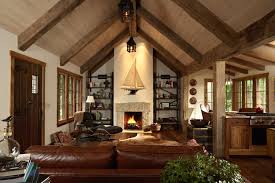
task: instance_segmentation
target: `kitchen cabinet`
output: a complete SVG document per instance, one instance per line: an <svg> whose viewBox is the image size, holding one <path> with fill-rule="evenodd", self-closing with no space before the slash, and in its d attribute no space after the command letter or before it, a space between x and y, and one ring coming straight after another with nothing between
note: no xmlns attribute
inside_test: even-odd
<svg viewBox="0 0 275 183"><path fill-rule="evenodd" d="M225 156L227 157L231 154L230 152L237 150L247 150L249 149L250 139L250 132L249 119L245 118L226 118L225 121Z"/></svg>
<svg viewBox="0 0 275 183"><path fill-rule="evenodd" d="M275 128L271 128L267 129L267 140L268 154L269 156L274 158L275 160Z"/></svg>

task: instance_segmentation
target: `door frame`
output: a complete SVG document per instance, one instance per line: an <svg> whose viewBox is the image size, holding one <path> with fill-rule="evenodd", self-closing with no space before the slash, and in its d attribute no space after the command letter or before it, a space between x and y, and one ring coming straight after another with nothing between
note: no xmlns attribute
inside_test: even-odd
<svg viewBox="0 0 275 183"><path fill-rule="evenodd" d="M31 63L34 64L40 65L42 68L42 107L42 116L41 135L41 144L44 145L45 145L45 71L46 63L36 59L30 57L16 52L11 50L10 49L11 63L11 79L10 98L10 113L13 117L14 113L14 78L15 64L15 60L18 59L18 61Z"/></svg>

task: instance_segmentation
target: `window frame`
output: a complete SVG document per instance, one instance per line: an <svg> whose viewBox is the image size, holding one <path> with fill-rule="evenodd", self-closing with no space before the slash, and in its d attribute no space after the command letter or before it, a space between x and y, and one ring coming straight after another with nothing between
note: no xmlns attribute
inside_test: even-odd
<svg viewBox="0 0 275 183"><path fill-rule="evenodd" d="M265 78L266 80L266 112L270 111L269 110L269 73L262 73L264 74L259 74L250 76L233 79L233 110L238 111L239 111L237 104L238 97L236 93L239 93L235 91L237 90L236 83L241 81L242 83L242 108L246 108L246 86L246 81L248 80L252 80L253 85L252 92L252 107L255 108L257 107L257 89L256 91L257 80L261 78Z"/></svg>
<svg viewBox="0 0 275 183"><path fill-rule="evenodd" d="M214 104L214 98L213 100L214 94L214 89L213 91L214 87L214 82L213 84L214 80L212 79L204 79L204 102L208 104L210 107L210 110L213 110ZM208 91L208 82L212 82L212 106L210 105L209 105L208 101L208 93L211 93L209 92Z"/></svg>
<svg viewBox="0 0 275 183"><path fill-rule="evenodd" d="M73 115L71 116L69 116L69 100L68 102L69 96L69 91L68 93L69 87L69 77L73 78L72 79L72 109L73 113L76 112L76 81L79 81L79 91L78 95L79 105L78 107L81 111L82 109L82 91L83 77L74 73L68 71L60 68L57 68L57 127L67 124L73 121ZM65 115L65 119L63 119L59 120L59 113L60 107L59 109L60 100L59 89L60 91L59 84L59 77L60 75L64 75L65 77L64 81L65 87L64 85L65 93Z"/></svg>

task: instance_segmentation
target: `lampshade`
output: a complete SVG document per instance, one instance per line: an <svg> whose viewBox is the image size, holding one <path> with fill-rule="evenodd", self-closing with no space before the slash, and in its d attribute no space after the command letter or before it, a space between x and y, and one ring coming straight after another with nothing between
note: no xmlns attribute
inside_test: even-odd
<svg viewBox="0 0 275 183"><path fill-rule="evenodd" d="M95 103L94 96L88 96L86 102L87 103Z"/></svg>
<svg viewBox="0 0 275 183"><path fill-rule="evenodd" d="M136 44L133 38L134 37L130 37L127 43L127 50L129 53L134 52L136 52Z"/></svg>

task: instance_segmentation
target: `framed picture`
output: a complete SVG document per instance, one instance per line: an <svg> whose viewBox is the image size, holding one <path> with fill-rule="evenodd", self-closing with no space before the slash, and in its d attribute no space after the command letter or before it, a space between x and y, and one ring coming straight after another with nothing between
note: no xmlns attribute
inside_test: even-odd
<svg viewBox="0 0 275 183"><path fill-rule="evenodd" d="M170 108L170 103L168 102L162 102L160 103L161 107L161 108L165 109L166 108Z"/></svg>

